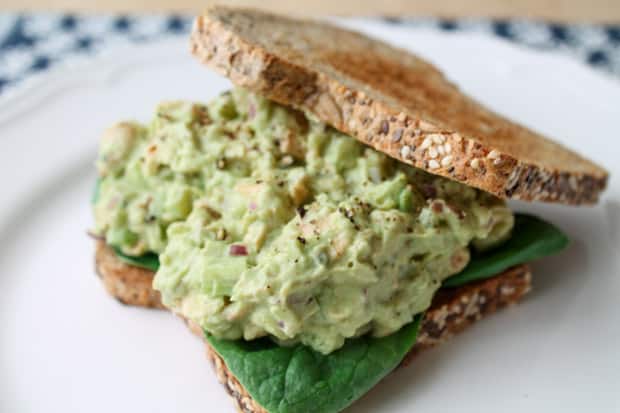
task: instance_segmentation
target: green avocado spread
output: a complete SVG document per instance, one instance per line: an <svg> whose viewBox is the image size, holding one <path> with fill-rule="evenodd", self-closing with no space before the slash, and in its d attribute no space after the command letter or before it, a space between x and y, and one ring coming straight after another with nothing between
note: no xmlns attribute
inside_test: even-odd
<svg viewBox="0 0 620 413"><path fill-rule="evenodd" d="M181 102L162 103L150 125L126 122L115 125L103 134L97 164L100 180L99 193L94 205L96 232L123 254L137 256L152 252L159 254L160 266L153 283L168 308L192 320L217 338L251 340L267 335L282 345L300 342L326 354L343 346L345 339L368 333L377 337L394 333L428 307L442 281L468 264L470 248L486 249L508 238L515 219L503 201L480 190L402 164L311 118L241 89L235 89L204 105Z"/></svg>

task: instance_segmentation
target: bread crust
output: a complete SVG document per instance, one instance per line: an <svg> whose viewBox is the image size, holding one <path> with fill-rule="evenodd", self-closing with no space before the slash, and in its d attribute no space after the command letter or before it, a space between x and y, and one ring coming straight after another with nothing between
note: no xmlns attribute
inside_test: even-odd
<svg viewBox="0 0 620 413"><path fill-rule="evenodd" d="M191 51L199 60L240 85L281 103L310 113L339 130L403 162L484 190L503 198L576 204L591 204L596 202L607 181L607 172L601 167L558 144L489 110L465 95L433 66L408 52L356 33L323 23L289 18L258 11L214 6L196 20L191 38Z"/></svg>
<svg viewBox="0 0 620 413"><path fill-rule="evenodd" d="M518 265L507 270L495 277L456 288L442 289L435 295L431 307L426 311L415 346L405 357L399 367L407 366L417 354L446 341L476 321L504 307L515 304L531 289L531 271L527 265ZM154 274L150 271L131 266L120 261L111 249L102 241L97 241L95 260L96 270L108 292L124 304L156 308L163 308L157 292L152 289L151 283ZM205 340L207 357L211 361L218 379L232 397L238 410L244 413L268 413L248 393L226 366L223 360ZM185 320L193 333L204 339L202 331L198 326Z"/></svg>
<svg viewBox="0 0 620 413"><path fill-rule="evenodd" d="M149 270L129 265L120 260L111 248L104 241L96 240L95 265L95 269L97 274L101 279L107 292L120 302L127 305L164 309L159 292L152 288L153 272Z"/></svg>

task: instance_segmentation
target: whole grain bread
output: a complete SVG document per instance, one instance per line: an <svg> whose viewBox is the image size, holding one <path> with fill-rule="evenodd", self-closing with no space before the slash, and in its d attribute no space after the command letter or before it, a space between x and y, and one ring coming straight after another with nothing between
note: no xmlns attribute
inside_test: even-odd
<svg viewBox="0 0 620 413"><path fill-rule="evenodd" d="M116 298L119 302L129 305L163 309L164 307L161 301L159 292L152 288L152 284L154 273L149 270L129 265L121 261L110 247L103 241L96 241L95 264L95 268L105 287L109 294Z"/></svg>
<svg viewBox="0 0 620 413"><path fill-rule="evenodd" d="M442 289L435 295L431 307L425 314L416 344L403 360L401 366L407 366L417 353L440 344L481 318L491 314L503 307L517 303L531 288L531 272L527 265L518 265L492 278L457 288ZM103 241L97 241L95 259L96 271L110 294L125 304L156 308L162 308L158 293L152 289L151 283L154 274L150 271L131 266L120 261L112 250ZM218 379L233 398L239 411L246 413L267 413L247 392L242 385L228 369L220 356L206 343L207 355L213 365ZM188 321L191 331L202 338L202 329Z"/></svg>
<svg viewBox="0 0 620 413"><path fill-rule="evenodd" d="M464 94L432 65L406 51L354 32L323 23L279 16L260 11L214 6L196 20L191 38L191 51L201 61L240 85L281 103L309 112L339 130L403 162L484 190L504 198L578 204L594 203L606 185L607 171L564 147L487 109Z"/></svg>

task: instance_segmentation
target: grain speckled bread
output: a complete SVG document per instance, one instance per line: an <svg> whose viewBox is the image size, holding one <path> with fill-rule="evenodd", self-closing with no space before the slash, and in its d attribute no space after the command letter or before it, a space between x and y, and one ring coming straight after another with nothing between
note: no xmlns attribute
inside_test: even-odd
<svg viewBox="0 0 620 413"><path fill-rule="evenodd" d="M442 343L474 322L506 306L517 303L530 289L531 281L531 272L527 265L519 265L507 270L495 277L456 288L440 290L435 296L431 307L426 313L415 345L402 362L401 366L407 365L415 355L424 350ZM156 308L163 308L159 300L158 293L152 289L151 283L154 274L150 271L131 266L120 261L111 248L102 241L98 241L96 247L95 262L96 270L109 293L125 304ZM246 413L268 413L256 403L227 368L220 356L206 343L207 355L213 365L219 381L224 385L227 391L234 399L239 411ZM199 327L188 323L192 331L202 338L202 332Z"/></svg>
<svg viewBox="0 0 620 413"><path fill-rule="evenodd" d="M242 10L216 5L196 20L191 38L191 51L199 60L240 85L276 101L311 113L323 121L369 145L403 162L490 192L502 198L507 198L576 204L590 204L596 202L607 181L607 172L599 166L556 143L487 109L463 94L432 65L405 51L359 34L323 23L288 18L254 10Z"/></svg>

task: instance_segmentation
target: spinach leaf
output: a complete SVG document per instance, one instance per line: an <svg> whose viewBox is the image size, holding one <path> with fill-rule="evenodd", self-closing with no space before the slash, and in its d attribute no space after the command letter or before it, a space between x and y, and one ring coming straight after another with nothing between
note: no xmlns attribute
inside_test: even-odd
<svg viewBox="0 0 620 413"><path fill-rule="evenodd" d="M156 272L159 267L159 262L158 255L154 253L149 253L139 256L129 256L122 253L121 250L113 246L113 249L117 257L122 261L128 264Z"/></svg>
<svg viewBox="0 0 620 413"><path fill-rule="evenodd" d="M220 340L206 334L207 339L222 358L227 366L248 392L258 403L271 413L339 412L365 393L393 369L414 345L422 315L420 313L413 322L390 336L381 338L364 337L348 340L343 348L328 355L322 355L305 346L281 347L266 339L248 342L241 340L234 341ZM512 266L558 252L568 245L568 239L558 228L531 215L517 214L513 233L510 239L495 249L473 257L469 264L463 271L444 282L444 287L454 287L477 280L491 277Z"/></svg>
<svg viewBox="0 0 620 413"><path fill-rule="evenodd" d="M398 365L404 356L414 345L422 316L420 313L414 321L390 336L380 338L364 337L348 340L344 347L328 355L322 355L303 345L288 347L279 346L268 339L249 341L240 340L232 341L217 339L205 332L207 339L222 358L227 366L252 397L270 413L301 413L312 412L333 413L341 411L366 392ZM495 249L473 256L467 267L460 273L451 277L444 282L443 287L454 287L478 280L491 277L512 266L558 252L568 245L568 239L558 228L535 217L518 213L515 217L515 226L511 238ZM155 271L159 268L158 255L150 253L140 257L131 257L114 248L115 253L126 263Z"/></svg>
<svg viewBox="0 0 620 413"><path fill-rule="evenodd" d="M501 245L491 250L478 255L474 255L464 270L444 281L442 287L457 287L470 282L491 277L512 266L544 257L558 252L565 248L569 242L568 238L557 227L534 216L523 214L515 214L515 224L511 237Z"/></svg>
<svg viewBox="0 0 620 413"><path fill-rule="evenodd" d="M249 342L241 340L234 341L220 340L206 334L207 339L224 361L226 365L253 398L270 413L304 413L311 412L332 413L339 412L364 394L399 364L406 354L414 346L422 315L418 314L413 321L390 336L380 338L364 337L348 340L342 348L328 355L323 355L301 344L290 347L281 347L267 339L257 340Z"/></svg>

